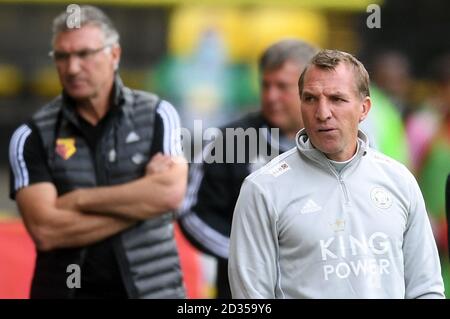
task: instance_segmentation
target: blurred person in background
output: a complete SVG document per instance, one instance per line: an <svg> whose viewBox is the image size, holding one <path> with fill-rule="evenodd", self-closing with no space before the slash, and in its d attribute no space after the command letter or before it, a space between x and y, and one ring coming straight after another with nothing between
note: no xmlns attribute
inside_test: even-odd
<svg viewBox="0 0 450 319"><path fill-rule="evenodd" d="M372 147L402 163L408 167L411 167L410 150L403 118L409 111L408 94L411 83L409 61L407 57L398 51L390 50L384 50L374 54L373 58L371 59L369 71L373 80L370 86L371 95L371 99L373 107L366 120L360 123L360 127L368 136Z"/></svg>
<svg viewBox="0 0 450 319"><path fill-rule="evenodd" d="M173 212L182 201L187 183L187 166L181 155L180 140L174 133L179 126L178 114L171 104L150 93L133 90L124 86L118 74L121 51L118 33L108 17L100 10L91 6L80 6L79 27L68 24L69 14L65 12L56 17L53 23L53 48L51 52L63 89L62 93L32 116L28 122L20 126L11 137L9 152L11 175L11 197L15 199L26 226L37 248L37 257L30 298L184 298L185 294L173 229ZM78 266L81 271L78 284L70 285L68 268Z"/></svg>
<svg viewBox="0 0 450 319"><path fill-rule="evenodd" d="M419 175L430 149L430 146L435 137L440 136L447 131L445 128L448 122L450 106L450 54L448 53L438 58L432 63L431 70L431 80L432 90L429 97L406 119L406 126L408 137L411 147L411 153L415 169Z"/></svg>
<svg viewBox="0 0 450 319"><path fill-rule="evenodd" d="M424 104L421 109L411 115L408 122L409 126L410 139L410 143L422 142L420 158L417 168L417 173L419 184L422 190L430 217L440 253L443 255L442 261L447 260L445 256L448 250L447 231L447 222L445 216L445 197L442 195L445 191L446 176L450 171L450 52L433 60L431 71L435 89L430 97ZM448 263L443 264L443 271L446 281L450 286L450 269ZM430 134L421 139L415 139L416 136L424 136L424 134Z"/></svg>
<svg viewBox="0 0 450 319"><path fill-rule="evenodd" d="M371 66L371 74L372 80L377 87L388 95L399 112L400 112L402 119L405 118L410 110L409 99L409 95L412 82L411 73L411 68L409 60L403 53L393 50L386 50L375 54Z"/></svg>
<svg viewBox="0 0 450 319"><path fill-rule="evenodd" d="M245 149L245 163L227 162L221 163L215 162L211 163L206 157L202 164L191 164L188 190L186 198L181 210L180 225L187 238L199 249L218 258L216 286L218 298L230 298L231 294L228 281L227 264L229 249L229 238L234 207L243 181L250 173L266 164L272 158L260 153L256 154L257 158L249 158L249 146L246 142ZM261 110L255 113L249 114L237 121L226 125L221 129L225 136L225 128L262 129L268 132L270 128L279 128L279 141L267 133L265 137L257 136L265 139L264 143L277 154L284 152L295 146L294 136L303 126L300 110L300 102L298 92L298 79L304 67L317 51L315 47L300 40L292 39L286 39L278 42L266 49L259 61L259 68L261 76ZM204 155L208 153L208 149L217 147L210 144L205 147ZM228 145L225 139L223 147ZM224 159L226 156L224 149Z"/></svg>

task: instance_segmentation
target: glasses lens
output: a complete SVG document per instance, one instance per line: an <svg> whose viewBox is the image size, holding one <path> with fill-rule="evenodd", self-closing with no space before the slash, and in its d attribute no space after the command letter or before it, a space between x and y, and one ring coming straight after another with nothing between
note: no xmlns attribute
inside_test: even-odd
<svg viewBox="0 0 450 319"><path fill-rule="evenodd" d="M87 59L87 58L95 53L95 51L93 50L83 50L73 53L79 58L83 60Z"/></svg>
<svg viewBox="0 0 450 319"><path fill-rule="evenodd" d="M109 48L109 46L105 46L97 49L86 49L70 53L69 52L57 51L53 51L49 52L49 56L53 58L55 61L60 62L69 60L70 56L75 56L81 60L86 60L88 59L97 53L98 53L107 48Z"/></svg>
<svg viewBox="0 0 450 319"><path fill-rule="evenodd" d="M68 59L68 58L70 54L65 52L63 52L53 51L51 56L52 56L55 61L62 61Z"/></svg>

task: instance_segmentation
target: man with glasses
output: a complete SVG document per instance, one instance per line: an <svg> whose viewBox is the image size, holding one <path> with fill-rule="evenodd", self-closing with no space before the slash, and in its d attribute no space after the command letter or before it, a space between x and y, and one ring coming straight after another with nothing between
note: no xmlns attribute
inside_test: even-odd
<svg viewBox="0 0 450 319"><path fill-rule="evenodd" d="M63 89L63 93L38 111L29 122L20 126L13 135L10 142L11 196L16 200L26 226L37 247L37 258L31 293L31 298L181 298L185 296L173 230L173 210L177 209L184 195L187 179L187 166L181 155L180 139L174 134L179 126L179 117L172 105L152 94L129 89L122 84L117 72L121 53L118 33L107 16L96 7L82 6L80 12L80 27L70 28L67 22L69 15L63 12L53 22L53 50L50 54L54 61Z"/></svg>

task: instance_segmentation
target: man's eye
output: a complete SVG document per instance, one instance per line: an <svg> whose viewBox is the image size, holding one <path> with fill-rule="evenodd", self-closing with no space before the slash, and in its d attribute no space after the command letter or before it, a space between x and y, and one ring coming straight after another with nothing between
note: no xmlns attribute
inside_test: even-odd
<svg viewBox="0 0 450 319"><path fill-rule="evenodd" d="M86 58L90 55L90 51L88 50L81 50L83 51L79 51L77 54L78 57L82 59Z"/></svg>
<svg viewBox="0 0 450 319"><path fill-rule="evenodd" d="M346 102L346 100L340 97L339 97L335 96L337 97L332 97L332 101L339 102Z"/></svg>
<svg viewBox="0 0 450 319"><path fill-rule="evenodd" d="M278 87L280 90L285 90L289 89L289 85L288 85L285 83L280 83L279 82Z"/></svg>
<svg viewBox="0 0 450 319"><path fill-rule="evenodd" d="M65 52L54 52L54 59L57 60L64 60L68 58L69 56L69 54Z"/></svg>

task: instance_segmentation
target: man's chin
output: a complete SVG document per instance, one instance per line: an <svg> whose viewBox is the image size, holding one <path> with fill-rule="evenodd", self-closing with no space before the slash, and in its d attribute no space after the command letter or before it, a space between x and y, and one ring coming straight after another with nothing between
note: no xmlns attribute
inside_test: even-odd
<svg viewBox="0 0 450 319"><path fill-rule="evenodd" d="M286 127L286 119L279 117L269 117L267 120L272 127L274 127L282 129Z"/></svg>
<svg viewBox="0 0 450 319"><path fill-rule="evenodd" d="M84 100L89 99L92 95L92 93L85 90L77 90L65 89L66 94L72 98L76 100Z"/></svg>
<svg viewBox="0 0 450 319"><path fill-rule="evenodd" d="M312 141L311 142L314 147L315 148L328 156L328 155L332 155L338 152L339 150L335 142L329 141L319 140L314 138L310 140Z"/></svg>
<svg viewBox="0 0 450 319"><path fill-rule="evenodd" d="M291 134L295 135L302 127L302 125L294 125L290 122L286 123L286 121L272 121L274 122L269 122L272 128L279 128L280 132L281 133L291 135Z"/></svg>

